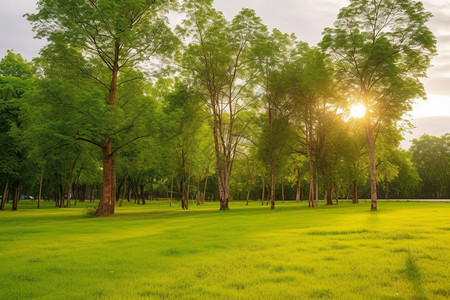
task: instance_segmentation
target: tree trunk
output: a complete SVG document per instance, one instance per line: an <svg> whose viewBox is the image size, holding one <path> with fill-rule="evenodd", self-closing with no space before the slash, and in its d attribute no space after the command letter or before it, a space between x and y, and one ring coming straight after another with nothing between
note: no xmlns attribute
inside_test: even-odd
<svg viewBox="0 0 450 300"><path fill-rule="evenodd" d="M186 186L185 169L184 171L185 165L185 160L186 162L184 149L182 149L182 155L181 174L181 195L182 209L188 209L188 201L186 201L186 194L187 190Z"/></svg>
<svg viewBox="0 0 450 300"><path fill-rule="evenodd" d="M149 188L149 200L154 200L154 196L153 183L153 178L150 179Z"/></svg>
<svg viewBox="0 0 450 300"><path fill-rule="evenodd" d="M248 204L250 196L251 189L253 182L253 178L254 180L253 176L250 176L250 180L249 181L247 193L246 200L246 204L248 207Z"/></svg>
<svg viewBox="0 0 450 300"><path fill-rule="evenodd" d="M74 163L69 166L68 177L68 183L69 183L67 195L67 207L70 208L71 206L72 189L73 169Z"/></svg>
<svg viewBox="0 0 450 300"><path fill-rule="evenodd" d="M105 140L105 145L103 149L103 180L102 193L99 204L97 210L97 216L107 216L111 215L112 207L111 209L112 181L112 176L111 176L113 168L112 164L111 149L111 141L108 137Z"/></svg>
<svg viewBox="0 0 450 300"><path fill-rule="evenodd" d="M187 182L187 191L186 196L187 196L186 200L187 198L186 204L186 208L188 208L190 197L190 186L191 170L191 163L189 160L188 175L188 176L186 180Z"/></svg>
<svg viewBox="0 0 450 300"><path fill-rule="evenodd" d="M325 195L326 193L326 203L327 205L331 205L333 204L332 197L333 193L332 188L332 184L330 183L327 184L327 189Z"/></svg>
<svg viewBox="0 0 450 300"><path fill-rule="evenodd" d="M172 172L171 185L170 196L170 200L169 204L170 206L172 205L173 193L174 179L174 175Z"/></svg>
<svg viewBox="0 0 450 300"><path fill-rule="evenodd" d="M4 211L5 209L5 202L7 201L8 193L9 183L9 179L7 179L6 183L4 188L3 195L1 203L1 211Z"/></svg>
<svg viewBox="0 0 450 300"><path fill-rule="evenodd" d="M16 188L13 202L12 207L12 211L16 211L18 208L18 204L20 196L20 184L18 184L18 186Z"/></svg>
<svg viewBox="0 0 450 300"><path fill-rule="evenodd" d="M316 178L315 191L316 195L315 199L315 203L316 207L318 205L319 195L319 188L318 183Z"/></svg>
<svg viewBox="0 0 450 300"><path fill-rule="evenodd" d="M270 198L271 208L269 209L273 210L275 207L275 194L276 190L275 181L275 171L274 156L275 156L274 152L274 148L272 146L272 151L271 158L272 156L271 163L271 174L270 193Z"/></svg>
<svg viewBox="0 0 450 300"><path fill-rule="evenodd" d="M357 204L359 203L358 196L358 191L357 180L353 180L353 198L352 202L353 204Z"/></svg>
<svg viewBox="0 0 450 300"><path fill-rule="evenodd" d="M41 178L40 176L39 190L38 199L37 208L40 208L40 204L42 192L43 177L44 169L42 169Z"/></svg>
<svg viewBox="0 0 450 300"><path fill-rule="evenodd" d="M208 179L208 177L206 174L204 188L202 200L201 204L202 203L203 205L206 197L206 191Z"/></svg>
<svg viewBox="0 0 450 300"><path fill-rule="evenodd" d="M142 205L144 205L147 203L145 202L146 200L144 189L144 185L142 183L140 186L140 192L142 201Z"/></svg>
<svg viewBox="0 0 450 300"><path fill-rule="evenodd" d="M262 190L261 203L262 207L264 205L265 195L265 179L263 175L262 180Z"/></svg>
<svg viewBox="0 0 450 300"><path fill-rule="evenodd" d="M299 202L301 199L301 185L300 172L300 168L297 168L297 178L296 195L296 202Z"/></svg>
<svg viewBox="0 0 450 300"><path fill-rule="evenodd" d="M112 146L111 137L106 136L102 147L103 153L103 183L102 194L99 205L97 209L97 216L108 216L114 214L115 204L116 183L115 168L115 153L112 152ZM108 104L110 107L111 113L113 114L115 105L117 86L117 79L119 68L119 59L120 45L118 41L115 41L114 48L114 57L112 67L112 73L109 91ZM114 118L112 116L110 127L113 128L113 122Z"/></svg>
<svg viewBox="0 0 450 300"><path fill-rule="evenodd" d="M124 199L125 199L125 197L127 190L127 181L128 173L127 173L124 178L123 185L123 191L121 199L119 205L119 207L122 207Z"/></svg>
<svg viewBox="0 0 450 300"><path fill-rule="evenodd" d="M116 195L117 195L116 190L117 183L116 176L116 153L113 153L111 156L111 189L110 208L110 215L114 214L115 210L116 200L117 202Z"/></svg>
<svg viewBox="0 0 450 300"><path fill-rule="evenodd" d="M373 134L370 115L367 103L366 105L367 123L367 128L366 133L368 142L369 150L370 173L371 200L371 210L376 212L377 208L377 196L376 175L375 154L374 155L375 141L373 135Z"/></svg>
<svg viewBox="0 0 450 300"><path fill-rule="evenodd" d="M339 202L339 198L338 187L336 183L332 186L334 186L335 196L336 203L338 206Z"/></svg>
<svg viewBox="0 0 450 300"><path fill-rule="evenodd" d="M282 180L282 203L285 203L285 199L284 188L284 183Z"/></svg>

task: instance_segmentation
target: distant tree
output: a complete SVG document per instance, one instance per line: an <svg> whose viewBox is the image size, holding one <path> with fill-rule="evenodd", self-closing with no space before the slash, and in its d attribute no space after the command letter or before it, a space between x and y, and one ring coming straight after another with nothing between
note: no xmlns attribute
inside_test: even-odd
<svg viewBox="0 0 450 300"><path fill-rule="evenodd" d="M423 185L423 196L431 198L441 198L450 196L450 134L445 134L444 136L438 137L426 135L421 136L419 139L414 139L413 144L409 150L412 154L412 161L417 170Z"/></svg>
<svg viewBox="0 0 450 300"><path fill-rule="evenodd" d="M17 210L21 187L21 179L23 179L23 174L24 162L26 158L26 152L23 147L22 128L22 123L20 118L23 96L26 92L32 88L33 83L31 77L34 73L32 64L23 59L20 54L16 54L9 50L7 54L0 62L0 184L4 185L1 206L1 210L4 210L5 203L9 198L10 190L14 190L13 203L13 210Z"/></svg>
<svg viewBox="0 0 450 300"><path fill-rule="evenodd" d="M421 2L410 0L387 0L383 1L367 0L351 0L349 5L341 9L333 28L325 28L323 40L319 45L335 58L339 77L366 107L366 133L369 150L371 195L371 210L377 210L376 171L375 143L376 139L374 132L379 124L388 120L399 120L406 111L410 110L412 101L419 97L425 97L423 85L418 78L424 77L432 56L436 53L436 40L431 31L427 28L426 23L431 17L430 13L425 11Z"/></svg>

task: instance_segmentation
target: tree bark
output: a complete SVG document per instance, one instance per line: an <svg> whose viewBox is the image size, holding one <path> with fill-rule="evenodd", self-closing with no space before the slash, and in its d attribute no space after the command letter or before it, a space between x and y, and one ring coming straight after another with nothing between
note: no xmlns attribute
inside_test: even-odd
<svg viewBox="0 0 450 300"><path fill-rule="evenodd" d="M116 186L115 181L115 158L112 152L112 144L111 137L105 137L102 149L103 151L103 183L102 194L99 205L97 209L97 216L108 216L114 214ZM111 113L113 113L115 104L117 88L117 79L119 68L119 59L120 45L118 41L115 41L114 48L114 55L111 81L109 91L108 104L110 107ZM113 125L111 122L110 126L112 129ZM110 120L114 120L113 116Z"/></svg>
<svg viewBox="0 0 450 300"><path fill-rule="evenodd" d="M369 151L370 174L371 200L371 210L376 212L377 208L377 195L376 176L375 153L374 155L375 141L373 135L373 133L371 121L369 108L367 102L367 98L365 102L366 108L366 113L367 123L366 134L368 143Z"/></svg>
<svg viewBox="0 0 450 300"><path fill-rule="evenodd" d="M263 175L262 180L262 190L261 203L262 207L264 205L265 195L265 179Z"/></svg>
<svg viewBox="0 0 450 300"><path fill-rule="evenodd" d="M9 179L7 179L6 183L4 188L3 195L1 203L1 211L4 211L5 209L5 204L7 200L8 194L9 183Z"/></svg>
<svg viewBox="0 0 450 300"><path fill-rule="evenodd" d="M124 178L123 185L123 191L121 199L119 205L119 207L122 207L124 199L125 199L125 197L127 190L127 181L128 173L127 173Z"/></svg>
<svg viewBox="0 0 450 300"><path fill-rule="evenodd" d="M12 211L17 211L18 209L18 204L20 196L20 184L18 184L15 190L15 193L13 202L12 207Z"/></svg>
<svg viewBox="0 0 450 300"><path fill-rule="evenodd" d="M353 180L353 197L352 202L353 204L357 204L359 203L358 196L358 191L357 180Z"/></svg>
<svg viewBox="0 0 450 300"><path fill-rule="evenodd" d="M250 175L250 179L249 181L247 193L246 200L246 204L248 207L248 204L250 196L251 188L253 183L253 179L254 179L252 175Z"/></svg>
<svg viewBox="0 0 450 300"><path fill-rule="evenodd" d="M144 205L147 203L145 202L146 200L144 189L144 185L142 183L140 186L140 192L142 201L142 205Z"/></svg>
<svg viewBox="0 0 450 300"><path fill-rule="evenodd" d="M204 188L203 193L203 195L201 203L204 204L204 203L206 196L206 191L208 179L208 175L206 175L205 180Z"/></svg>
<svg viewBox="0 0 450 300"><path fill-rule="evenodd" d="M99 204L97 210L97 216L107 216L111 215L111 210L112 212L111 206L112 184L112 169L111 144L111 140L108 138L105 139L105 144L103 148L103 182L102 193Z"/></svg>
<svg viewBox="0 0 450 300"><path fill-rule="evenodd" d="M326 193L326 203L327 205L331 205L333 204L332 197L333 194L332 189L332 184L330 183L327 184L327 189L325 195Z"/></svg>

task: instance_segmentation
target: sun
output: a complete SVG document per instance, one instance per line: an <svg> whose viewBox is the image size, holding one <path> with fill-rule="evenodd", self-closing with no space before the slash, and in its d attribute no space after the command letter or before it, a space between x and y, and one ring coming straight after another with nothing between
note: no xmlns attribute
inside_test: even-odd
<svg viewBox="0 0 450 300"><path fill-rule="evenodd" d="M366 110L365 106L363 104L359 103L355 104L353 104L350 109L350 117L355 118L362 118L365 116Z"/></svg>

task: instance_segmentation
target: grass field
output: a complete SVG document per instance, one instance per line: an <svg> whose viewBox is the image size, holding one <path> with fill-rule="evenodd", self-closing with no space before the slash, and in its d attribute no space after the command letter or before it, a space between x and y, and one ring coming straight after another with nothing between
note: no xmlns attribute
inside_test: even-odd
<svg viewBox="0 0 450 300"><path fill-rule="evenodd" d="M36 205L31 201L21 201L17 212L8 211L0 212L0 299L136 299L203 299L210 298L245 299L450 299L450 203L390 202L379 203L379 212L369 212L370 202L363 202L356 206L344 201L338 206L309 209L306 203L278 203L274 212L254 201L247 208L243 202L230 202L231 211L218 212L218 203L208 203L199 207L192 205L190 211L182 211L179 206L169 207L166 201L149 202L145 207L132 204L117 209L115 216L104 218L93 218L83 215L83 208L57 209L50 203L45 203L43 209L30 209Z"/></svg>

